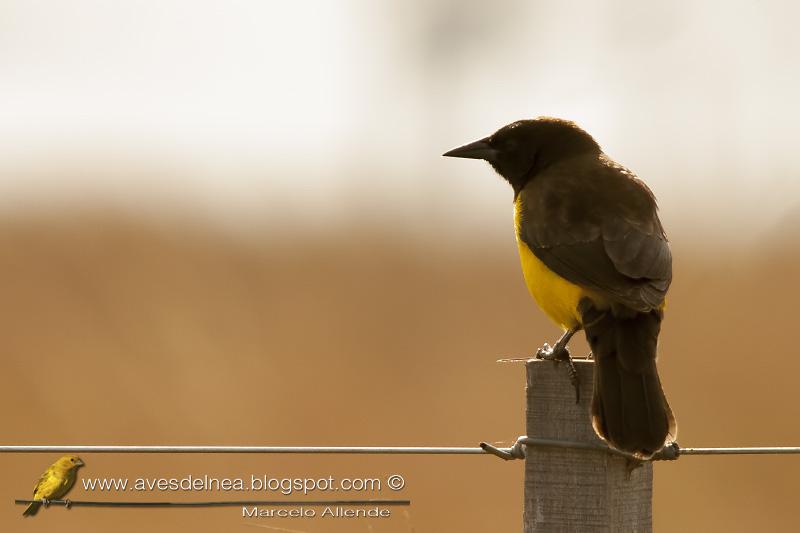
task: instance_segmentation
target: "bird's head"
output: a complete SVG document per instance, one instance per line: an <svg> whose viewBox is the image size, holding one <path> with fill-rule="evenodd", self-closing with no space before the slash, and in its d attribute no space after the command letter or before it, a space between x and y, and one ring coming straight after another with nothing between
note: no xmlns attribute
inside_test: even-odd
<svg viewBox="0 0 800 533"><path fill-rule="evenodd" d="M86 465L77 455L66 455L62 457L57 461L58 465L65 470L71 470Z"/></svg>
<svg viewBox="0 0 800 533"><path fill-rule="evenodd" d="M447 152L443 156L479 159L487 160L497 172L512 185L516 194L540 171L554 163L568 158L585 154L599 154L602 150L591 136L573 122L561 119L546 117L541 117L536 119L520 120L504 126L491 135Z"/></svg>

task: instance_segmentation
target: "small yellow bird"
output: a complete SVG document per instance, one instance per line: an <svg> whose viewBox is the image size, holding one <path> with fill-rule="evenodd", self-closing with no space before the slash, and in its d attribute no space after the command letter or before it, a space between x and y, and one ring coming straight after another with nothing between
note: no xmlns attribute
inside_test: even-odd
<svg viewBox="0 0 800 533"><path fill-rule="evenodd" d="M60 499L67 494L74 484L76 480L78 467L84 466L84 462L76 455L65 455L59 459L54 463L44 472L34 488L33 495L33 499L43 501L30 503L23 513L24 516L31 516L36 514L43 502L46 506L51 499Z"/></svg>

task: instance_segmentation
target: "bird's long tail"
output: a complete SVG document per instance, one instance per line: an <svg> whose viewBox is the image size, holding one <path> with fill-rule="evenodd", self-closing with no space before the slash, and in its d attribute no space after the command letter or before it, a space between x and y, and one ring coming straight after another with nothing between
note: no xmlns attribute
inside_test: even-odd
<svg viewBox="0 0 800 533"><path fill-rule="evenodd" d="M656 366L657 340L663 315L661 311L617 313L611 310L603 311L586 304L582 309L584 329L596 361L592 407L592 423L597 434L615 448L634 454L641 458L648 458L675 439L677 432L676 422L662 388Z"/></svg>
<svg viewBox="0 0 800 533"><path fill-rule="evenodd" d="M24 510L23 515L24 516L31 516L35 515L38 511L41 505L41 502L33 502L28 505L28 507Z"/></svg>

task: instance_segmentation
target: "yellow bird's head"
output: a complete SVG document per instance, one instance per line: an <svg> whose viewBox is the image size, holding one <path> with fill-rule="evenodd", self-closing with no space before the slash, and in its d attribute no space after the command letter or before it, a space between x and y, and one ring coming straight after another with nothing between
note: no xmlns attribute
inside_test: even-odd
<svg viewBox="0 0 800 533"><path fill-rule="evenodd" d="M76 455L65 455L58 460L55 464L56 468L64 471L68 471L73 470L85 465L85 463Z"/></svg>

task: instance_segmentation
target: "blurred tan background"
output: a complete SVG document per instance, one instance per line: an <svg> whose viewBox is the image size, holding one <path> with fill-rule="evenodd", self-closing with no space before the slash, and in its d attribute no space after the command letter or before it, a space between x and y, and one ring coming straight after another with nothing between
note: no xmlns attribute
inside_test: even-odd
<svg viewBox="0 0 800 533"><path fill-rule="evenodd" d="M511 225L511 191L486 165L438 157L447 149L482 136L513 119L547 114L576 120L595 136L608 153L640 174L653 187L674 246L675 278L662 338L659 367L686 446L799 445L795 324L800 266L800 162L796 159L798 71L797 7L788 2L729 4L718 2L366 2L0 2L0 327L2 346L0 443L26 444L475 445L482 439L509 445L524 429L524 367L494 363L500 356L524 356L558 335L524 291ZM304 532L518 531L522 513L522 464L487 457L85 455L84 477L281 476L405 476L406 490L376 497L409 497L414 504L387 521L245 520L239 508L190 510L49 509L26 521L12 499L28 497L36 479L58 454L1 455L0 522L4 531L247 531L260 526ZM657 531L794 531L799 457L691 457L656 466L655 525ZM75 487L72 499L220 499L238 494L92 494Z"/></svg>

